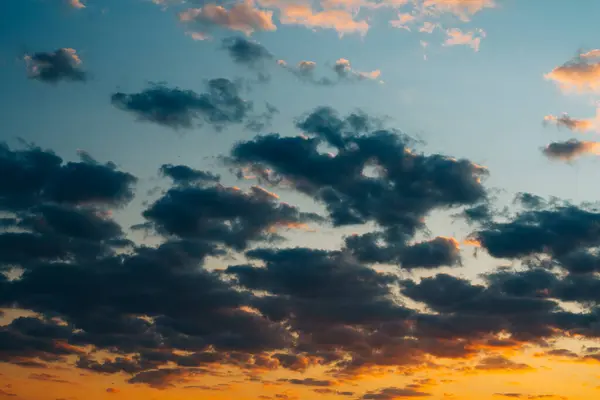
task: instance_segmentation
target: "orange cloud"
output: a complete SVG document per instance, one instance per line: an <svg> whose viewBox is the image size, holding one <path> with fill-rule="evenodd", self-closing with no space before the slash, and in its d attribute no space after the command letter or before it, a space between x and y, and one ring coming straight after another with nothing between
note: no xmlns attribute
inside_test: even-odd
<svg viewBox="0 0 600 400"><path fill-rule="evenodd" d="M582 54L564 64L555 68L550 72L544 75L545 79L554 81L562 90L567 91L587 92L591 91L594 92L600 90L600 60L596 59L600 56L600 50L593 50Z"/></svg>
<svg viewBox="0 0 600 400"><path fill-rule="evenodd" d="M485 32L481 29L477 29L473 31L464 32L457 28L456 28L446 30L447 37L444 43L445 46L464 45L468 46L474 49L475 51L479 51L481 39L485 37Z"/></svg>
<svg viewBox="0 0 600 400"><path fill-rule="evenodd" d="M600 132L600 110L597 110L596 116L592 118L578 119L570 117L569 115L565 113L559 116L552 115L548 115L544 117L544 122L556 125L558 128L563 127L568 129L572 131L581 132L589 132L591 131Z"/></svg>
<svg viewBox="0 0 600 400"><path fill-rule="evenodd" d="M351 11L341 8L324 9L320 11L314 10L311 4L298 2L292 3L279 0L260 0L261 5L268 7L273 7L279 9L280 13L279 19L282 24L297 25L302 25L311 28L335 29L341 35L351 33L355 33L366 34L369 28L369 24L363 20L355 20Z"/></svg>
<svg viewBox="0 0 600 400"><path fill-rule="evenodd" d="M249 36L256 31L275 31L276 27L272 20L273 12L255 8L250 0L236 4L229 9L223 7L215 4L208 4L201 8L191 8L184 11L179 14L180 21L187 23L194 23L200 25L200 28L205 30L215 25L219 26L232 30L242 32Z"/></svg>
<svg viewBox="0 0 600 400"><path fill-rule="evenodd" d="M81 9L86 8L86 5L80 0L69 0L69 5L74 8Z"/></svg>

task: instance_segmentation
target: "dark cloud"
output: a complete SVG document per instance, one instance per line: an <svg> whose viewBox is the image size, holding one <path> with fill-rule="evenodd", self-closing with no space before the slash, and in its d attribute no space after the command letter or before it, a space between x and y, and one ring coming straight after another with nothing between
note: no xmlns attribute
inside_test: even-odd
<svg viewBox="0 0 600 400"><path fill-rule="evenodd" d="M517 258L539 254L547 254L558 257L565 256L569 253L584 248L600 245L600 213L587 207L567 204L522 211L516 214L507 222L494 222L482 230L476 232L473 236L492 256L502 258Z"/></svg>
<svg viewBox="0 0 600 400"><path fill-rule="evenodd" d="M234 62L255 69L261 69L265 67L265 62L273 60L273 55L262 45L254 41L241 37L231 37L222 40L222 48L226 50Z"/></svg>
<svg viewBox="0 0 600 400"><path fill-rule="evenodd" d="M388 387L374 391L369 392L365 394L360 398L363 400L394 400L406 398L419 397L426 397L431 396L431 394L417 390L409 388Z"/></svg>
<svg viewBox="0 0 600 400"><path fill-rule="evenodd" d="M28 74L31 79L35 79L43 82L55 84L61 81L85 81L87 78L87 73L81 67L81 61L75 50L70 48L62 48L52 52L40 52L25 56L25 61L27 65Z"/></svg>
<svg viewBox="0 0 600 400"><path fill-rule="evenodd" d="M502 356L490 356L492 357L487 357L481 360L475 367L476 370L482 370L486 371L491 370L532 370L533 368L526 364L522 363L518 363L511 360Z"/></svg>
<svg viewBox="0 0 600 400"><path fill-rule="evenodd" d="M206 84L207 92L200 94L193 91L167 87L163 85L154 85L138 93L127 94L119 92L112 95L112 103L117 107L133 114L140 120L154 123L175 129L188 129L203 123L211 124L215 129L220 130L229 125L245 123L249 129L254 126L251 122L262 117L252 115L253 103L240 97L239 89L235 83L225 78L211 79Z"/></svg>
<svg viewBox="0 0 600 400"><path fill-rule="evenodd" d="M322 380L311 378L305 378L303 379L280 379L279 382L284 382L289 383L295 385L311 386L324 387L333 386L336 382L329 380Z"/></svg>
<svg viewBox="0 0 600 400"><path fill-rule="evenodd" d="M546 146L542 151L548 158L566 161L570 161L587 154L599 154L600 150L600 145L596 142L586 141L582 141L575 139L571 139L563 142L553 142Z"/></svg>
<svg viewBox="0 0 600 400"><path fill-rule="evenodd" d="M33 373L29 375L28 379L58 383L63 383L70 384L71 382L67 380L61 379L59 376L51 374L43 373Z"/></svg>
<svg viewBox="0 0 600 400"><path fill-rule="evenodd" d="M342 127L350 127L350 131L340 129L339 119L324 119L322 110L318 108L319 118L309 116L297 125L313 138L293 137L282 137L276 134L257 137L253 140L237 144L232 151L232 162L245 166L258 164L271 169L298 190L325 204L335 225L339 226L374 221L385 227L400 225L411 231L422 225L421 218L433 209L469 204L482 200L486 195L479 179L486 174L485 169L465 160L457 160L439 155L426 156L413 153L407 146L409 139L393 131L379 130L364 134L360 133L370 126L353 126L357 121L342 123ZM318 146L324 141L339 148L335 156L318 151ZM370 165L379 166L380 176L371 177L363 174L364 168Z"/></svg>
<svg viewBox="0 0 600 400"><path fill-rule="evenodd" d="M312 213L304 213L295 207L278 201L276 195L256 186L252 187L249 192L244 192L237 188L229 188L218 185L199 187L176 187L169 190L159 199L142 213L149 222L149 226L161 233L186 238L201 239L224 244L237 249L244 249L250 242L279 239L274 229L293 228L303 224L321 221L321 217Z"/></svg>
<svg viewBox="0 0 600 400"><path fill-rule="evenodd" d="M201 184L220 182L220 176L208 171L203 171L191 168L187 166L183 165L163 164L160 168L160 173L165 176L173 180L174 183L186 185L198 183Z"/></svg>
<svg viewBox="0 0 600 400"><path fill-rule="evenodd" d="M434 210L476 204L486 199L486 193L480 179L487 174L485 169L467 160L458 160L436 154L428 156L416 153L410 149L411 139L396 131L380 129L381 121L358 112L342 119L330 108L320 108L298 121L297 126L310 137L284 137L274 134L259 136L253 140L239 143L232 150L230 162L253 172L271 170L271 174L263 175L269 184L290 186L324 204L334 226L362 224L373 221L385 230L351 239L347 242L349 248L366 261L392 261L399 258L400 249L406 250L408 240L424 227L424 218ZM429 243L410 248L406 257L410 257L420 250L420 254L436 255L437 260L423 260L423 266L433 266L437 263L456 264L456 253L448 245L449 241L439 238ZM323 153L320 148L325 144L337 150L335 154ZM364 173L370 167L377 172L373 175ZM413 259L406 259L408 265L419 264ZM423 251L426 246L434 252Z"/></svg>
<svg viewBox="0 0 600 400"><path fill-rule="evenodd" d="M102 204L115 206L127 204L133 197L133 186L137 180L133 175L118 170L113 163L102 164L86 162L70 162L63 164L63 160L52 152L33 147L22 150L12 150L3 143L0 147L0 206L13 210L26 207L40 202L52 202L75 205L90 204Z"/></svg>

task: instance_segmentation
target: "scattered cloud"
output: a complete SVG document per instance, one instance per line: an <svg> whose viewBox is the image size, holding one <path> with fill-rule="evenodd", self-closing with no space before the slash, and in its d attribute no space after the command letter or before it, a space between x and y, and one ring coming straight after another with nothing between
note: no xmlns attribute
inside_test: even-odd
<svg viewBox="0 0 600 400"><path fill-rule="evenodd" d="M40 52L31 54L24 57L29 78L41 81L47 83L55 84L61 81L77 81L82 82L87 80L87 73L81 67L82 62L77 54L76 50L69 48L62 48L52 52Z"/></svg>

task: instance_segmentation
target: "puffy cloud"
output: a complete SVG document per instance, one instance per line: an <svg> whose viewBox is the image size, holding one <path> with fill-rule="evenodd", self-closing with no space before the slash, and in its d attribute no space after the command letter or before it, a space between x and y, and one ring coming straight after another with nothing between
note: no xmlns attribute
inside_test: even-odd
<svg viewBox="0 0 600 400"><path fill-rule="evenodd" d="M310 137L282 137L276 134L258 136L253 140L239 143L233 148L230 161L237 166L256 166L260 169L270 169L297 190L310 196L325 205L335 226L359 224L374 221L383 227L401 228L410 236L423 225L422 219L433 209L472 204L484 200L486 195L480 179L487 174L486 169L467 160L458 160L436 154L429 156L413 153L409 147L410 139L394 131L375 128L377 121L363 114L354 114L342 119L330 108L319 108L298 122L298 126ZM337 149L338 153L333 156L319 151L318 146L324 142ZM366 167L372 165L379 167L379 176L368 176L363 173Z"/></svg>
<svg viewBox="0 0 600 400"><path fill-rule="evenodd" d="M273 0L259 0L260 4L266 7L278 9L280 13L279 17L281 24L298 25L302 25L311 28L333 29L341 35L352 33L366 34L369 28L369 23L365 20L356 20L353 13L344 7L346 2L336 2L335 7L327 7L333 3L324 3L325 8L321 10L315 10L311 2L299 1Z"/></svg>
<svg viewBox="0 0 600 400"><path fill-rule="evenodd" d="M272 20L273 12L255 8L253 2L249 0L243 2L237 3L228 9L222 6L215 4L207 4L200 8L191 8L184 11L179 14L179 19L201 33L209 32L213 27L217 26L251 35L254 31L273 31L277 29Z"/></svg>
<svg viewBox="0 0 600 400"><path fill-rule="evenodd" d="M148 88L139 93L130 94L119 92L112 95L111 100L116 107L136 115L140 121L147 121L174 129L191 129L195 124L207 123L219 130L230 124L240 124L244 123L246 128L253 130L268 125L273 112L270 108L262 115L252 115L253 103L241 98L236 84L224 77L207 81L207 92L200 94L193 91L167 87L162 85L155 85Z"/></svg>
<svg viewBox="0 0 600 400"><path fill-rule="evenodd" d="M580 55L560 66L555 68L544 76L547 79L553 81L566 91L588 92L590 91L594 92L600 90L600 62L597 51L594 50Z"/></svg>
<svg viewBox="0 0 600 400"><path fill-rule="evenodd" d="M546 146L542 151L544 155L551 159L556 159L566 161L570 161L582 156L591 154L595 155L600 154L600 142L582 141L575 139L571 139L563 142L553 142Z"/></svg>
<svg viewBox="0 0 600 400"><path fill-rule="evenodd" d="M222 43L222 47L227 50L232 59L237 63L252 67L250 68L264 67L264 62L272 60L273 56L265 47L258 43L241 37L225 38Z"/></svg>
<svg viewBox="0 0 600 400"><path fill-rule="evenodd" d="M533 255L548 254L555 256L562 256L581 248L592 247L600 245L600 231L597 226L600 219L600 215L595 210L569 204L530 209L516 214L513 218L507 221L490 223L481 230L476 232L473 236L492 256L500 258L520 258Z"/></svg>
<svg viewBox="0 0 600 400"><path fill-rule="evenodd" d="M445 46L465 45L471 47L475 51L479 51L480 44L482 38L485 38L485 32L480 29L473 31L464 32L457 28L455 28L446 30L447 37L444 43Z"/></svg>
<svg viewBox="0 0 600 400"><path fill-rule="evenodd" d="M55 84L61 81L77 81L82 82L87 79L87 74L81 67L82 62L75 49L69 48L62 48L52 52L39 52L24 56L29 77L33 79L48 83Z"/></svg>

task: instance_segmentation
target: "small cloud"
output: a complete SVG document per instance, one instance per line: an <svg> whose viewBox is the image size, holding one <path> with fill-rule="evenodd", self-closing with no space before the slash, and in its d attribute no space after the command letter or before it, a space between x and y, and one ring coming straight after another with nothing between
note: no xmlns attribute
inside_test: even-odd
<svg viewBox="0 0 600 400"><path fill-rule="evenodd" d="M473 31L464 32L457 28L453 28L446 31L447 37L444 43L445 46L465 45L471 47L475 51L479 51L480 44L482 38L485 38L486 34L482 29L477 29Z"/></svg>
<svg viewBox="0 0 600 400"><path fill-rule="evenodd" d="M78 9L82 9L86 8L86 5L80 0L69 0L69 5L74 8Z"/></svg>
<svg viewBox="0 0 600 400"><path fill-rule="evenodd" d="M591 118L578 119L570 117L569 115L565 113L559 116L552 115L548 115L544 117L544 123L549 124L555 125L560 128L565 128L577 132L589 132L591 131L600 132L600 110L597 110L597 113L595 117Z"/></svg>
<svg viewBox="0 0 600 400"><path fill-rule="evenodd" d="M266 7L278 9L280 13L279 19L282 24L291 25L301 25L310 28L332 29L336 31L341 35L352 33L358 33L364 36L369 29L368 21L355 19L355 12L349 9L343 7L344 3L336 2L337 7L330 6L318 11L314 10L312 4L299 2L291 2L284 0L259 0L260 4Z"/></svg>
<svg viewBox="0 0 600 400"><path fill-rule="evenodd" d="M542 151L548 158L566 161L570 161L587 154L600 155L600 142L582 141L572 139L563 142L554 142L545 147Z"/></svg>
<svg viewBox="0 0 600 400"><path fill-rule="evenodd" d="M55 84L60 81L84 81L88 78L86 72L81 69L82 62L75 49L69 48L62 48L52 52L40 52L25 56L24 59L27 67L27 71L30 79L35 79L43 82Z"/></svg>
<svg viewBox="0 0 600 400"><path fill-rule="evenodd" d="M413 14L407 13L402 13L398 14L398 18L399 19L390 21L390 25L393 27L403 29L410 31L411 30L409 26L408 25L413 23L414 21L415 23L416 18Z"/></svg>
<svg viewBox="0 0 600 400"><path fill-rule="evenodd" d="M106 392L112 394L116 394L120 392L119 389L111 387L110 387L106 389Z"/></svg>

